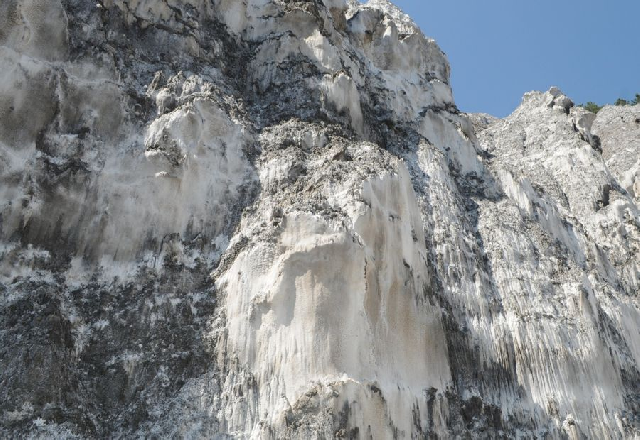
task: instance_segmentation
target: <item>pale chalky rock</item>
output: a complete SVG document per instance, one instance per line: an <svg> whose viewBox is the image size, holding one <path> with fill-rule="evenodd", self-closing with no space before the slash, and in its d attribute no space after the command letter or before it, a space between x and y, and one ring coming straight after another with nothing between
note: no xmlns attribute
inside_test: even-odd
<svg viewBox="0 0 640 440"><path fill-rule="evenodd" d="M640 199L640 105L632 106L606 106L600 111L595 119L591 130L593 134L599 137L601 144L603 158L608 168L623 188L627 190L635 199L637 204Z"/></svg>
<svg viewBox="0 0 640 440"><path fill-rule="evenodd" d="M460 113L453 99L446 55L389 1L171 0L7 0L0 5L0 258L0 436L8 438L376 438L633 438L640 435L640 307L637 107L605 108L596 116L578 107L557 88L526 94L520 107L506 119Z"/></svg>

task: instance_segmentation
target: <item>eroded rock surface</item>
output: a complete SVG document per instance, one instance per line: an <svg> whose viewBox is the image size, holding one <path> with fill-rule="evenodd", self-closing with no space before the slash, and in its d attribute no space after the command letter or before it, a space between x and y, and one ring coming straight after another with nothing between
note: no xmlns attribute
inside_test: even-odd
<svg viewBox="0 0 640 440"><path fill-rule="evenodd" d="M528 94L514 114L504 120L460 113L453 100L446 57L408 18L388 1L172 0L6 0L0 7L0 257L0 432L3 437L60 438L146 437L209 438L392 438L471 437L632 438L640 434L640 351L638 167L638 107L606 108L596 116L577 107L558 89Z"/></svg>

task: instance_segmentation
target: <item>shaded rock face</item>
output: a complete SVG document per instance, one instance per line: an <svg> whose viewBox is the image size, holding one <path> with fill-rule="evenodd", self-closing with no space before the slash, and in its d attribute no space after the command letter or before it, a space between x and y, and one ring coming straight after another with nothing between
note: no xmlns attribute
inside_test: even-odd
<svg viewBox="0 0 640 440"><path fill-rule="evenodd" d="M453 101L446 57L406 16L385 0L360 3L343 0L306 1L148 0L7 0L0 5L0 279L0 431L3 437L61 438L140 437L217 438L394 438L469 437L632 438L640 434L639 253L640 220L637 206L639 146L638 107L604 108L597 117L577 107L557 89L527 94L519 108L505 120L459 113Z"/></svg>

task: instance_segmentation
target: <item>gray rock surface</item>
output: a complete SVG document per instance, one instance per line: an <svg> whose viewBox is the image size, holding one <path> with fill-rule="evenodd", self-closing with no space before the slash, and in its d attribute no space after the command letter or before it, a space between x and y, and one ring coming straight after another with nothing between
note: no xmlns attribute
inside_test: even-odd
<svg viewBox="0 0 640 440"><path fill-rule="evenodd" d="M633 438L640 435L640 350L638 166L640 162L638 107L606 108L595 116L576 106L558 89L527 94L518 110L505 119L459 113L452 98L447 59L438 46L388 1L176 0L7 0L0 4L0 299L0 436L10 438L505 438Z"/></svg>
<svg viewBox="0 0 640 440"><path fill-rule="evenodd" d="M592 133L600 139L602 154L608 169L620 184L635 200L637 205L640 198L640 105L632 106L605 106L598 114L591 129Z"/></svg>

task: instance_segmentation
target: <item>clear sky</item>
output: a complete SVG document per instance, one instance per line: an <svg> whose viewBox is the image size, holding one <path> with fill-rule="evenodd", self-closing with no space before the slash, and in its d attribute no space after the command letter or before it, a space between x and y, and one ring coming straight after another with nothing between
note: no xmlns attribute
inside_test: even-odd
<svg viewBox="0 0 640 440"><path fill-rule="evenodd" d="M523 94L531 90L546 90L551 86L556 85L577 103L592 101L599 103L612 103L619 97L630 99L640 92L640 0L391 0L412 17L426 35L435 39L447 54L452 68L452 84L457 105L462 111L488 113L501 117L508 115L518 106Z"/></svg>

